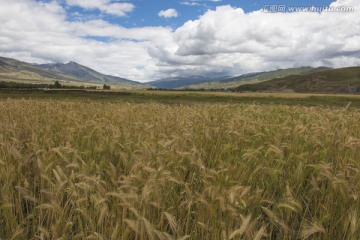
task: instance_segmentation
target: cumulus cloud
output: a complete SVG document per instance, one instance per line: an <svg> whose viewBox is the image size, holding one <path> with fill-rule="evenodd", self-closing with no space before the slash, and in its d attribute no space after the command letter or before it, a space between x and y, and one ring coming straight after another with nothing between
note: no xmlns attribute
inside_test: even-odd
<svg viewBox="0 0 360 240"><path fill-rule="evenodd" d="M159 17L168 18L178 17L178 13L176 9L166 9L168 10L163 10L158 13L158 15Z"/></svg>
<svg viewBox="0 0 360 240"><path fill-rule="evenodd" d="M319 13L264 13L260 11L245 13L242 9L229 6L222 6L206 12L196 20L186 22L183 26L176 29L157 27L127 28L98 19L94 19L77 22L70 21L66 11L57 1L46 3L28 0L0 0L0 55L38 63L75 61L88 66L100 72L142 81L153 80L171 75L236 75L253 72L300 66L322 66L339 67L360 65L360 24L359 11L344 13L323 12ZM360 6L360 0L338 0L332 6ZM100 3L109 4L106 0L83 1L91 8ZM111 39L105 42L97 41L97 37Z"/></svg>
<svg viewBox="0 0 360 240"><path fill-rule="evenodd" d="M151 55L161 60L163 72L174 73L179 66L187 66L188 73L221 72L234 75L251 72L301 66L326 66L339 67L355 65L360 65L360 20L358 11L349 13L333 12L311 13L307 12L289 13L264 13L260 11L245 13L242 9L229 6L221 6L213 10L209 10L197 20L187 22L182 26L174 31L173 37L169 47L155 46L150 51ZM359 0L341 0L333 4L340 5L360 6Z"/></svg>
<svg viewBox="0 0 360 240"><path fill-rule="evenodd" d="M85 9L97 9L104 13L119 16L125 16L127 13L132 12L135 7L133 4L129 3L120 3L118 2L112 3L111 0L66 0L66 3L71 6L78 6Z"/></svg>

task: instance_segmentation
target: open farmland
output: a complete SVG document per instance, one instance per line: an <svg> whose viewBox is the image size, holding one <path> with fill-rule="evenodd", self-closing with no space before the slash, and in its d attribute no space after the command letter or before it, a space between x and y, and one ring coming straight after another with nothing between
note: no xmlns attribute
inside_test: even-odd
<svg viewBox="0 0 360 240"><path fill-rule="evenodd" d="M177 104L116 102L72 99L4 99L0 99L0 239L223 239L360 239L360 206L359 202L360 184L360 110L351 108L339 108L280 105L209 103Z"/></svg>
<svg viewBox="0 0 360 240"><path fill-rule="evenodd" d="M360 108L360 95L352 94L325 94L303 93L243 93L221 92L181 91L159 91L153 90L149 91L135 90L118 90L104 91L92 90L50 89L46 90L36 89L0 89L0 99L46 99L69 100L67 99L86 101L101 101L114 102L143 103L151 103L181 104L208 103L221 103L236 104L240 103L244 104L248 104L283 105L324 106L341 108L352 107Z"/></svg>

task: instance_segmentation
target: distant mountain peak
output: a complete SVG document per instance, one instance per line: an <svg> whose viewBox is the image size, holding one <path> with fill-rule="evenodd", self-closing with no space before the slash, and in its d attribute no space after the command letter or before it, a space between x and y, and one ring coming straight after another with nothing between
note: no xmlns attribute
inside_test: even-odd
<svg viewBox="0 0 360 240"><path fill-rule="evenodd" d="M125 79L124 78L107 75L100 73L90 68L73 61L69 61L68 63L45 64L37 65L40 67L44 69L50 70L58 72L65 74L71 75L82 81L87 81L101 83L122 83L142 85L141 83Z"/></svg>
<svg viewBox="0 0 360 240"><path fill-rule="evenodd" d="M71 65L82 66L82 65L78 63L73 61L70 61L67 63L63 65Z"/></svg>

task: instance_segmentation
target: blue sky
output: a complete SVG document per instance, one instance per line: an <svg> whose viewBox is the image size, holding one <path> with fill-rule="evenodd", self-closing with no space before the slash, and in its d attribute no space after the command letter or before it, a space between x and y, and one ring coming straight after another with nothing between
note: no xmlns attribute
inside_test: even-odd
<svg viewBox="0 0 360 240"><path fill-rule="evenodd" d="M214 10L217 6L228 5L235 7L241 8L247 13L261 9L265 5L275 4L293 6L327 6L333 1L325 0L320 1L318 0L267 0L254 1L248 0L197 0L193 1L189 0L134 0L132 1L121 1L133 4L135 8L132 12L128 13L127 16L118 16L103 14L98 9L86 10L78 6L67 7L69 18L73 20L78 20L80 17L72 17L71 13L81 13L82 17L87 18L98 18L99 16L109 22L127 27L161 26L168 26L174 28L179 27L189 20L195 20L204 13L209 10ZM166 18L158 17L159 12L167 9L175 9L178 13L178 17ZM66 2L62 3L66 8Z"/></svg>
<svg viewBox="0 0 360 240"><path fill-rule="evenodd" d="M331 67L360 66L360 0L324 0L320 1L308 0L263 0L259 1L241 0L130 0L0 0L0 56L8 57L35 63L50 63L75 61L103 73L144 82L168 77L197 75L206 76L236 76L247 73L304 66L324 66ZM300 6L308 7L329 5L336 11L294 12L280 12L266 13L261 10L264 5L275 5ZM344 7L351 11L343 11Z"/></svg>

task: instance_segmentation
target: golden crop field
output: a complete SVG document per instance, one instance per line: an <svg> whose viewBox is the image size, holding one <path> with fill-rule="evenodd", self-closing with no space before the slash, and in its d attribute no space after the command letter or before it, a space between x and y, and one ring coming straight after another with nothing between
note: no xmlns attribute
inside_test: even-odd
<svg viewBox="0 0 360 240"><path fill-rule="evenodd" d="M132 239L136 240L153 239L212 239L216 240L241 239L360 239L360 111L355 109L274 105L242 104L199 104L119 103L85 100L40 100L2 99L0 103L0 239Z"/></svg>

